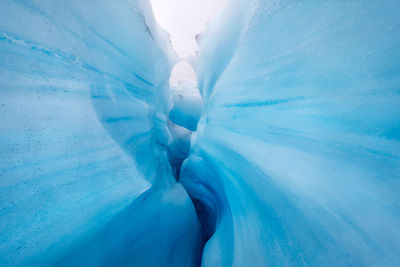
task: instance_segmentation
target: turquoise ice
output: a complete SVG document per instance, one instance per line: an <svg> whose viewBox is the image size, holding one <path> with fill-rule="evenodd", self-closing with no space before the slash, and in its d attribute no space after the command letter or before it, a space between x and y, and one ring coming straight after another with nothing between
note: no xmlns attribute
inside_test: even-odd
<svg viewBox="0 0 400 267"><path fill-rule="evenodd" d="M186 81L173 88L168 83L172 67L179 61L170 45L167 34L156 23L148 0L105 0L89 1L67 0L2 0L0 4L0 266L351 266L400 266L400 19L400 2L392 0L316 1L230 0L222 13L198 39L200 50L196 58L191 60L198 77L197 85Z"/></svg>

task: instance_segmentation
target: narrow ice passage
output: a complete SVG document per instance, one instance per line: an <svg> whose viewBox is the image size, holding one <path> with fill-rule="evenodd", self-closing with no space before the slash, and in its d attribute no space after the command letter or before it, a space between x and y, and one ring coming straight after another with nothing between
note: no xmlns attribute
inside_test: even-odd
<svg viewBox="0 0 400 267"><path fill-rule="evenodd" d="M146 0L86 1L64 0L2 0L0 4L0 266L346 266L400 266L400 51L400 2L371 0L333 1L229 0L223 11L192 44L199 51L194 56L186 51L175 54L169 36L155 21L150 3ZM195 82L175 80L170 87L171 72L182 59L193 67Z"/></svg>

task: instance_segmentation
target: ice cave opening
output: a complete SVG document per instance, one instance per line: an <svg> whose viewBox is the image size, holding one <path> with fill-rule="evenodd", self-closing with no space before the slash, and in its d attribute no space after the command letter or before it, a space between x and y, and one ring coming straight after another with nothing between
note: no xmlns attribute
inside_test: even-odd
<svg viewBox="0 0 400 267"><path fill-rule="evenodd" d="M168 148L169 156L169 160L171 164L174 176L178 182L179 180L179 175L182 164L189 154L191 139L192 135L197 129L197 124L200 118L203 107L203 102L197 86L196 75L191 65L186 61L184 60L177 63L172 69L169 81L169 90L171 98L171 106L168 115L170 130L173 136L173 142Z"/></svg>
<svg viewBox="0 0 400 267"><path fill-rule="evenodd" d="M181 60L176 63L172 69L169 81L169 89L172 101L172 105L168 115L170 129L174 140L168 148L169 161L171 165L173 175L179 183L180 174L182 165L189 155L190 151L192 136L196 132L198 123L203 109L203 101L197 85L197 76L191 64L186 60ZM194 206L200 225L200 242L201 246L198 250L198 259L196 265L200 267L202 251L205 245L215 231L216 223L216 216L214 208L208 204L215 201L212 199L202 199L192 195L189 187L188 194ZM181 183L185 189L185 183ZM208 196L213 198L213 195Z"/></svg>
<svg viewBox="0 0 400 267"><path fill-rule="evenodd" d="M203 100L198 87L198 82L197 75L194 69L199 47L198 44L200 36L206 29L207 24L221 12L226 3L226 0L198 1L194 0L182 2L178 1L151 0L155 20L169 33L172 46L179 57L178 61L172 68L169 83L169 88L172 101L172 105L168 115L170 130L174 140L168 148L168 156L172 169L173 176L179 183L182 164L189 157L192 137L197 130L197 125L200 119L204 105ZM190 167L186 167L185 173L185 177L181 183L186 190L193 203L198 218L201 226L200 235L200 240L201 246L199 258L201 258L203 247L215 231L218 209L215 203L215 192L208 195L207 198L199 197L196 191L191 190L190 183L185 183L190 177L195 181L202 181L197 176L191 174ZM200 264L201 260L197 262Z"/></svg>

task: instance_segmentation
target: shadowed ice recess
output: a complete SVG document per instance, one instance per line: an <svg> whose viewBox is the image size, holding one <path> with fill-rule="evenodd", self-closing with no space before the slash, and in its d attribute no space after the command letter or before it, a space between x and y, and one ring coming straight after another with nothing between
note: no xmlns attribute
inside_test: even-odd
<svg viewBox="0 0 400 267"><path fill-rule="evenodd" d="M155 21L150 3L146 0L105 0L89 1L67 0L2 0L0 4L0 266L240 266L400 266L400 19L400 2L371 0L333 1L229 0L223 10L197 38L199 50L194 56L180 56L193 67L197 81L182 81L170 84L171 71L180 60L172 48L168 35Z"/></svg>

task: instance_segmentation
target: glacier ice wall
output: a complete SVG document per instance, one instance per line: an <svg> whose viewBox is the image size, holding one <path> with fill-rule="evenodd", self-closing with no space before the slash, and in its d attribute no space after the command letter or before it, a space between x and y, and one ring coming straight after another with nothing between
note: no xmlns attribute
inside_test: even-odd
<svg viewBox="0 0 400 267"><path fill-rule="evenodd" d="M48 0L20 1L5 0L0 2L0 128L0 266L45 266L55 264L69 266L129 265L133 263L143 266L167 265L178 266L193 265L198 256L198 223L194 208L184 189L175 182L169 166L166 147L171 140L167 122L167 113L170 107L168 84L170 70L176 59L168 43L168 36L155 24L148 1L74 1Z"/></svg>
<svg viewBox="0 0 400 267"><path fill-rule="evenodd" d="M203 204L198 209L203 217L203 227L211 238L206 244L203 255L203 266L296 266L300 265L323 266L395 266L400 264L400 66L400 3L396 1L242 1L229 1L222 17L211 25L208 31L201 36L197 72L205 107L192 146L192 155L183 165L180 180L195 201Z"/></svg>
<svg viewBox="0 0 400 267"><path fill-rule="evenodd" d="M170 70L176 59L168 44L168 36L156 25L147 0L86 1L70 0L36 0L30 1L2 0L0 8L0 266L187 266L205 266L357 265L400 266L400 142L400 20L400 3L394 0L314 1L242 0L230 1L222 14L199 39L201 49L195 63L202 102L192 93L170 96L168 89Z"/></svg>

